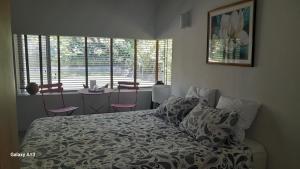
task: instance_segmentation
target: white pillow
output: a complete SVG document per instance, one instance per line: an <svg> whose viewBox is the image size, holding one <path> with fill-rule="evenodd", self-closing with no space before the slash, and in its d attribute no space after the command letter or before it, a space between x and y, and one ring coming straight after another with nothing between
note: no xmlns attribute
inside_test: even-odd
<svg viewBox="0 0 300 169"><path fill-rule="evenodd" d="M196 87L192 86L188 89L188 91L185 97L197 97L198 98L199 97L198 93L198 89Z"/></svg>
<svg viewBox="0 0 300 169"><path fill-rule="evenodd" d="M198 89L198 95L201 97L203 97L207 99L208 103L209 106L211 107L215 107L216 90L217 89L202 88L200 89Z"/></svg>
<svg viewBox="0 0 300 169"><path fill-rule="evenodd" d="M249 129L256 116L258 110L260 106L257 102L246 100L236 98L228 97L221 96L218 103L216 108L220 109L224 109L236 111L240 112L240 116L239 125L242 129Z"/></svg>
<svg viewBox="0 0 300 169"><path fill-rule="evenodd" d="M250 127L256 116L258 110L260 106L261 105L253 101L245 100L236 98L228 97L221 96L218 103L216 108L228 110L235 111L239 112L240 117L238 122L234 130L237 141L242 142L245 138L245 131L246 129L251 128Z"/></svg>
<svg viewBox="0 0 300 169"><path fill-rule="evenodd" d="M195 97L199 98L202 97L206 99L207 99L208 103L208 106L213 107L215 106L216 90L216 89L203 88L199 88L192 86L191 86L188 91L185 97Z"/></svg>

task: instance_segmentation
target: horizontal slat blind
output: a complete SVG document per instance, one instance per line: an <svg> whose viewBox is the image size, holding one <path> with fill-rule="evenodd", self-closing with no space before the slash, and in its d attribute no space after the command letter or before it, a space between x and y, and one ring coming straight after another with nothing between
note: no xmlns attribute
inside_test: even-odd
<svg viewBox="0 0 300 169"><path fill-rule="evenodd" d="M137 40L137 82L139 82L141 87L147 87L151 86L156 83L155 82L156 62L156 40Z"/></svg>
<svg viewBox="0 0 300 169"><path fill-rule="evenodd" d="M22 35L22 44L21 42L22 46L22 57L24 58L20 59L23 63L22 62L23 67L22 69L24 73L24 89L26 86L28 81L30 81L28 76L27 73L29 70L27 70L26 64L26 60L25 56L26 58L25 54L26 56L25 43L25 35Z"/></svg>
<svg viewBox="0 0 300 169"><path fill-rule="evenodd" d="M113 39L113 79L114 87L116 87L119 80L120 81L134 81L134 40L132 39Z"/></svg>
<svg viewBox="0 0 300 169"><path fill-rule="evenodd" d="M50 43L50 56L51 64L50 62L51 68L51 80L53 84L59 82L58 75L59 77L58 62L58 47L57 43L58 39L57 36L51 36L49 37Z"/></svg>
<svg viewBox="0 0 300 169"><path fill-rule="evenodd" d="M61 75L61 81L64 85L64 89L69 90L76 90L82 88L85 83L85 56L84 52L85 48L84 41L84 37L75 37L61 36L60 39L60 47Z"/></svg>
<svg viewBox="0 0 300 169"><path fill-rule="evenodd" d="M167 43L166 48L167 52L166 53L166 58L167 56L165 63L166 61L165 65L166 63L166 68L165 68L167 80L166 81L165 80L166 84L171 85L172 77L172 66L173 50L173 40L171 39L166 40Z"/></svg>
<svg viewBox="0 0 300 169"><path fill-rule="evenodd" d="M85 45L85 37L56 36L36 35L13 35L14 45L14 51L16 74L16 84L19 92L23 92L19 89L24 89L28 82L35 82L39 84L44 84L62 82L65 90L76 90L81 89L88 79L97 81L98 86L102 86L113 81L113 87L116 87L118 81L136 81L140 83L140 87L151 87L156 81L156 73L158 74L157 80L162 80L166 84L171 84L172 45L172 40L145 40L123 39L116 39L96 37L88 37ZM158 64L158 73L156 70Z"/></svg>
<svg viewBox="0 0 300 169"><path fill-rule="evenodd" d="M159 40L159 44L158 61L159 66L158 75L158 80L160 80L164 82L165 84L170 85L171 85L171 77L172 59L172 40L170 39L166 39L168 40Z"/></svg>
<svg viewBox="0 0 300 169"><path fill-rule="evenodd" d="M110 39L108 38L102 38L91 37L87 38L88 59L88 72L89 80L96 80L97 85L100 87L110 83Z"/></svg>
<svg viewBox="0 0 300 169"><path fill-rule="evenodd" d="M14 42L14 50L15 64L15 68L16 82L17 92L19 93L23 92L27 82L25 60L24 40L24 36L22 35L15 35L13 36Z"/></svg>
<svg viewBox="0 0 300 169"><path fill-rule="evenodd" d="M47 65L47 49L46 40L46 36L41 36L41 43L42 47L41 45L42 49L41 47L42 53L42 74L43 84L48 84L48 78L47 74L48 76Z"/></svg>
<svg viewBox="0 0 300 169"><path fill-rule="evenodd" d="M38 84L39 85L41 84L40 77L40 67L39 50L39 36L37 35L27 35L28 50L28 54L29 68L30 82L34 82Z"/></svg>

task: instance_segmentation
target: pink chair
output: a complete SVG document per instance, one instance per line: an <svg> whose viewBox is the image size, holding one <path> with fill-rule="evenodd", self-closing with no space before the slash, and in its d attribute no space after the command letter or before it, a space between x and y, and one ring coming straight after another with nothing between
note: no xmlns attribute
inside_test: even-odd
<svg viewBox="0 0 300 169"><path fill-rule="evenodd" d="M47 115L48 116L51 114L57 115L64 114L69 115L67 116L72 115L73 112L78 109L78 107L70 106L66 106L65 103L63 95L63 90L62 83L58 83L54 84L49 84L41 85L39 86L40 90L40 92L42 95L44 108ZM49 94L51 93L60 93L62 105L60 108L52 109L48 109L46 104L46 100L44 94Z"/></svg>
<svg viewBox="0 0 300 169"><path fill-rule="evenodd" d="M136 109L137 103L137 94L139 87L138 88L139 83L135 82L118 81L118 103L116 104L111 104L111 108L115 111L117 111L121 109L127 109L131 110L131 111ZM123 90L132 91L136 91L134 92L135 96L135 100L134 103L128 103L124 104L120 103L120 95L121 91L125 91Z"/></svg>

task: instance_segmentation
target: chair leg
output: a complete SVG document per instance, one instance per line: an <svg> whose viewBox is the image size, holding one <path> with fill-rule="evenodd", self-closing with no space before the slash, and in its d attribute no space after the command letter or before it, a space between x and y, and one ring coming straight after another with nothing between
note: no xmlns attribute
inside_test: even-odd
<svg viewBox="0 0 300 169"><path fill-rule="evenodd" d="M73 114L74 113L74 109L73 111L67 112L67 116L69 116Z"/></svg>
<svg viewBox="0 0 300 169"><path fill-rule="evenodd" d="M46 109L46 116L49 117L50 117L50 115L48 111Z"/></svg>

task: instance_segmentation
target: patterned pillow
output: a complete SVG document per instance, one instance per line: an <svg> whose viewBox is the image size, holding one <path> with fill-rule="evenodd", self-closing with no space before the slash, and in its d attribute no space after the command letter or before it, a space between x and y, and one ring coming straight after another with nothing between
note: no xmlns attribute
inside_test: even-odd
<svg viewBox="0 0 300 169"><path fill-rule="evenodd" d="M158 117L160 117L160 118L165 120L167 116L167 104L171 104L173 102L178 98L173 96L172 96L167 100L165 100L162 104L161 103L157 109L156 113L154 115Z"/></svg>
<svg viewBox="0 0 300 169"><path fill-rule="evenodd" d="M204 100L202 96L202 101L199 101L199 104L192 109L189 113L195 112L199 112L201 110L203 110L201 109L205 106L208 106L208 102L205 98Z"/></svg>
<svg viewBox="0 0 300 169"><path fill-rule="evenodd" d="M209 146L217 146L221 144L226 144L230 143L233 135L233 130L239 119L239 115L237 112L225 110L217 109L205 106L197 106L198 110L197 111L193 111L187 115L181 123L180 128L185 131L203 144Z"/></svg>
<svg viewBox="0 0 300 169"><path fill-rule="evenodd" d="M156 115L166 121L166 122L174 124L176 126L178 126L183 119L199 102L199 98L188 98L176 97L172 97L170 98L162 104L160 105L156 114Z"/></svg>

